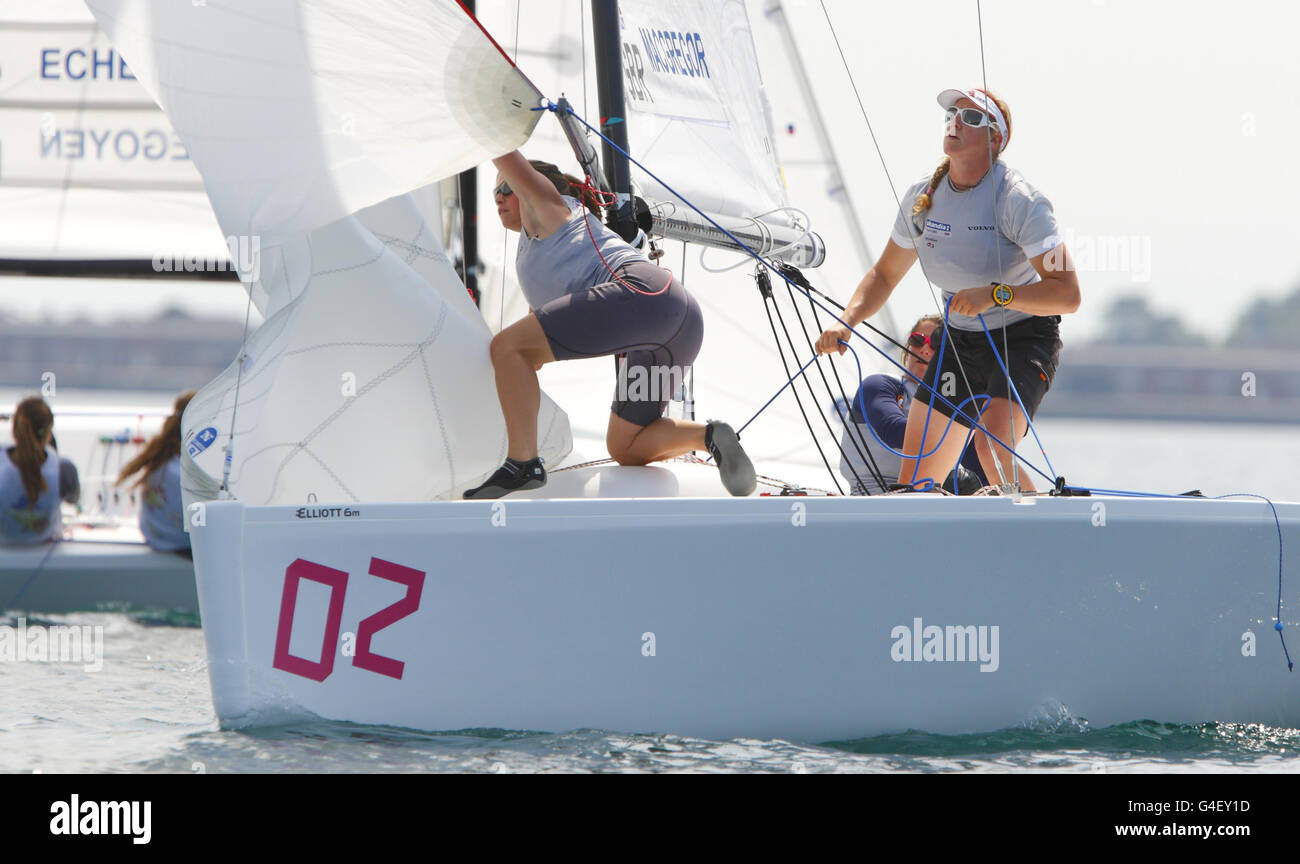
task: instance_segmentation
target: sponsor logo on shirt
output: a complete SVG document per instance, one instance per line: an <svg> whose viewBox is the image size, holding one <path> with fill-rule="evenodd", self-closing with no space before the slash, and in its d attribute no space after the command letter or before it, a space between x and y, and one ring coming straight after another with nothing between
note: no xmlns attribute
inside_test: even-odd
<svg viewBox="0 0 1300 864"><path fill-rule="evenodd" d="M925 225L926 231L940 233L944 236L950 236L951 230L951 224L943 223L933 219L927 219Z"/></svg>
<svg viewBox="0 0 1300 864"><path fill-rule="evenodd" d="M968 227L967 225L968 231L990 231L994 230L994 226L990 225L973 225Z"/></svg>

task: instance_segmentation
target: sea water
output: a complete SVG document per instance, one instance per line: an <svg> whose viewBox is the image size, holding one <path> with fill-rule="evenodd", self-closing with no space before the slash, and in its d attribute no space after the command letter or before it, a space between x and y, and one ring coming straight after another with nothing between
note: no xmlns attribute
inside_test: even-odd
<svg viewBox="0 0 1300 864"><path fill-rule="evenodd" d="M702 740L655 729L634 735L592 729L556 731L482 729L439 733L325 722L239 732L219 730L211 703L202 633L193 618L159 613L88 612L56 616L24 616L24 627L57 625L102 628L102 662L0 661L0 770L11 772L542 772L1152 772L1300 771L1300 730L1234 723L1167 724L1144 720L1098 729L1069 705L1047 705L1010 728L967 735L938 735L914 731L811 745L760 739ZM1038 429L1054 465L1072 484L1173 493L1198 488L1210 495L1249 491L1283 500L1300 500L1300 428L1273 426L1101 422L1043 419ZM0 625L17 626L12 612Z"/></svg>

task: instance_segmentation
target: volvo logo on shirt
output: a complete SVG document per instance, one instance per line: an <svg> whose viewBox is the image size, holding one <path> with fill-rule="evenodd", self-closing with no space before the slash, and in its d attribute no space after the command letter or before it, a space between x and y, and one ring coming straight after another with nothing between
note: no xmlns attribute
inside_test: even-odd
<svg viewBox="0 0 1300 864"><path fill-rule="evenodd" d="M994 226L990 225L972 225L967 227L969 231L990 231L994 230Z"/></svg>
<svg viewBox="0 0 1300 864"><path fill-rule="evenodd" d="M926 231L940 233L944 236L950 236L951 230L951 225L947 223L943 223L933 219L927 219L925 225Z"/></svg>

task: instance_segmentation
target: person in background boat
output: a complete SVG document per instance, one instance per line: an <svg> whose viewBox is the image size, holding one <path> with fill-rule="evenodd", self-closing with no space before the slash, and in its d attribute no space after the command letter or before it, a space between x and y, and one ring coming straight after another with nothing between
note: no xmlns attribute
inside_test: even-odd
<svg viewBox="0 0 1300 864"><path fill-rule="evenodd" d="M937 98L945 113L944 160L936 171L909 187L884 252L860 282L842 318L850 327L877 313L919 254L927 280L941 287L950 303L947 333L941 332L942 362L932 362L909 410L902 451L930 455L902 460L899 477L915 486L942 475L956 462L966 435L956 423L939 444L951 407L932 396L936 380L942 396L963 411L957 422L971 427L976 403L960 404L974 393L990 396L979 422L988 432L1014 447L1025 432L1056 372L1060 349L1059 315L1075 312L1080 302L1080 289L1067 249L1063 246L1051 202L999 158L1013 134L1008 104L988 91L948 89ZM973 438L986 476L1012 478L1014 454L978 431ZM851 333L839 324L819 336L817 351L843 353ZM1000 363L1005 339L1008 371L1019 400L1010 392ZM1021 489L1035 489L1026 471L1018 472ZM995 353L984 326L998 346ZM927 427L927 408L935 409Z"/></svg>
<svg viewBox="0 0 1300 864"><path fill-rule="evenodd" d="M881 494L897 483L901 458L879 443L899 452L903 446L908 410L929 362L934 354L935 334L942 322L941 315L927 315L917 320L911 329L906 348L902 352L902 365L911 374L899 377L883 374L866 376L851 404L836 399L836 409L845 426L841 442L840 472L852 486L852 495ZM954 474L950 472L943 486L949 491L959 490L961 494L971 494L986 484L974 447L967 447L956 470L957 484L954 488ZM886 485L883 489L870 471L863 452L864 448L874 461Z"/></svg>
<svg viewBox="0 0 1300 864"><path fill-rule="evenodd" d="M627 381L651 382L652 388L617 386L605 438L610 455L621 465L641 465L706 448L718 464L724 486L733 495L749 495L756 486L755 471L731 425L716 420L705 424L661 416L672 393L654 392L666 381L679 379L696 357L703 339L703 318L697 302L671 273L656 266L600 222L595 191L550 163L526 160L517 150L492 161L499 171L493 195L503 227L520 233L516 264L518 279L531 310L524 318L495 335L489 350L508 436L508 460L485 483L464 493L464 498L491 498L544 485L547 475L538 454L537 419L541 396L536 372L548 362L619 354L619 374Z"/></svg>
<svg viewBox="0 0 1300 864"><path fill-rule="evenodd" d="M34 396L23 400L17 406L12 417L12 433L14 444L6 449L5 458L0 461L0 542L16 544L32 544L58 538L62 530L60 501L69 497L75 502L80 495L74 469L66 480L61 461L53 445L53 414L41 396Z"/></svg>
<svg viewBox="0 0 1300 864"><path fill-rule="evenodd" d="M165 420L159 433L148 441L142 451L123 468L116 482L119 486L139 475L135 485L142 493L139 521L141 531L150 546L161 551L189 553L191 540L185 530L180 480L181 422L183 413L196 391L190 390L179 395L175 401L172 414Z"/></svg>

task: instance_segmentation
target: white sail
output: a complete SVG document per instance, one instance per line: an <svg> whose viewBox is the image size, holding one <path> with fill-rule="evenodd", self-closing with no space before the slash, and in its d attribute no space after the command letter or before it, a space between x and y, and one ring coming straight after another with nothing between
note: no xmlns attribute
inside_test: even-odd
<svg viewBox="0 0 1300 864"><path fill-rule="evenodd" d="M408 192L523 144L537 121L537 93L457 3L384 0L359 8L340 0L269 4L245 0L197 5L118 0L89 0L89 6L139 79L166 111L201 174L222 230L237 241L232 256L267 322L249 338L245 355L199 393L185 414L185 491L188 500L213 497L228 471L229 493L248 503L403 501L456 496L501 463L506 440L487 352L489 332ZM543 457L558 461L570 448L567 417L544 397L539 419Z"/></svg>
<svg viewBox="0 0 1300 864"><path fill-rule="evenodd" d="M769 112L743 0L624 0L620 3L622 51L629 141L634 156L648 166L671 166L670 176L660 175L688 199L708 213L741 218L762 217L765 222L787 226L792 222L783 208L788 204L773 144ZM662 202L677 202L676 196L650 178L637 175L648 198Z"/></svg>
<svg viewBox="0 0 1300 864"><path fill-rule="evenodd" d="M0 258L47 261L71 259L148 259L159 253L224 257L222 239L203 190L202 182L179 136L80 0L0 0Z"/></svg>

